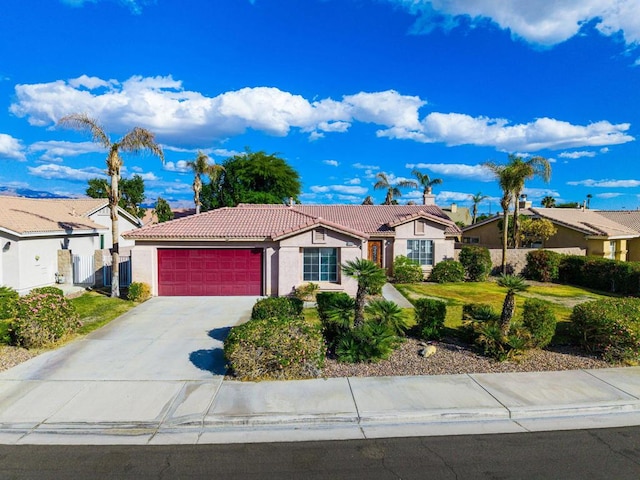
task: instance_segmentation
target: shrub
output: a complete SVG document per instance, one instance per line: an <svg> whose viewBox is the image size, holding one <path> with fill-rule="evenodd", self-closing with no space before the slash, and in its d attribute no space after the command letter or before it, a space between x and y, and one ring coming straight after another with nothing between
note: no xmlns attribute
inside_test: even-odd
<svg viewBox="0 0 640 480"><path fill-rule="evenodd" d="M459 260L464 269L467 280L475 282L485 281L491 272L492 268L492 262L490 253L487 248L473 245L466 245L461 248L459 256Z"/></svg>
<svg viewBox="0 0 640 480"><path fill-rule="evenodd" d="M301 285L295 288L294 287L293 296L303 301L315 301L317 293L319 289L319 285L313 282L309 282Z"/></svg>
<svg viewBox="0 0 640 480"><path fill-rule="evenodd" d="M278 318L253 319L243 324L232 328L224 343L224 354L235 375L240 379L248 381L297 379L318 377L325 355L325 347L319 325L311 325L300 317Z"/></svg>
<svg viewBox="0 0 640 480"><path fill-rule="evenodd" d="M574 307L571 317L571 322L583 346L590 351L601 353L607 361L623 362L633 364L637 364L640 360L640 299L634 298L608 298L580 304Z"/></svg>
<svg viewBox="0 0 640 480"><path fill-rule="evenodd" d="M127 299L134 302L143 302L151 298L151 290L150 286L146 283L140 282L132 282L128 288Z"/></svg>
<svg viewBox="0 0 640 480"><path fill-rule="evenodd" d="M526 329L519 325L512 324L507 335L503 335L501 325L499 321L489 320L491 321L475 323L474 326L476 330L476 338L475 342L483 349L483 354L498 361L503 361L515 358L523 353L527 348L531 341L530 333Z"/></svg>
<svg viewBox="0 0 640 480"><path fill-rule="evenodd" d="M415 313L416 325L415 330L418 337L425 339L437 339L441 337L444 325L446 314L446 306L445 302L435 299L423 298L417 300L414 305L415 309Z"/></svg>
<svg viewBox="0 0 640 480"><path fill-rule="evenodd" d="M380 323L388 328L397 335L402 336L404 335L408 327L408 323L403 311L397 304L392 301L382 299L378 299L369 303L365 308L365 312L368 316L370 321Z"/></svg>
<svg viewBox="0 0 640 480"><path fill-rule="evenodd" d="M487 322L498 322L500 318L500 314L496 313L490 304L478 303L469 303L462 306L462 326L460 329L464 340L471 343L477 340L479 328L480 324Z"/></svg>
<svg viewBox="0 0 640 480"><path fill-rule="evenodd" d="M327 320L327 313L331 306L335 304L338 298L345 298L343 297L351 298L347 293L343 292L319 292L316 296L316 301L319 318L323 322Z"/></svg>
<svg viewBox="0 0 640 480"><path fill-rule="evenodd" d="M321 319L322 327L324 336L327 343L330 347L334 347L336 339L340 337L343 333L354 327L355 307L355 300L347 294L335 296L328 306L323 319Z"/></svg>
<svg viewBox="0 0 640 480"><path fill-rule="evenodd" d="M30 292L32 294L36 293L45 294L53 294L62 297L64 297L64 293L60 288L52 286L44 286L46 287L41 287L32 289Z"/></svg>
<svg viewBox="0 0 640 480"><path fill-rule="evenodd" d="M524 272L524 276L528 279L544 282L550 282L558 280L559 274L559 267L562 255L556 252L545 250L536 250L528 253L526 257L526 264Z"/></svg>
<svg viewBox="0 0 640 480"><path fill-rule="evenodd" d="M302 300L294 297L269 297L257 301L252 310L251 319L263 319L275 317L279 318L290 317L296 317L301 315L304 306Z"/></svg>
<svg viewBox="0 0 640 480"><path fill-rule="evenodd" d="M555 333L557 320L549 302L538 299L531 298L526 300L523 307L522 319L523 327L531 334L531 340L529 346L540 348L547 346L551 341Z"/></svg>
<svg viewBox="0 0 640 480"><path fill-rule="evenodd" d="M398 345L400 340L388 327L380 323L372 322L368 322L361 326L347 331L337 339L337 343L335 349L336 356L339 362L349 363L368 362L376 362L380 360L387 359Z"/></svg>
<svg viewBox="0 0 640 480"><path fill-rule="evenodd" d="M560 260L558 276L561 283L575 285L581 285L582 277L582 271L587 260L587 257L575 255L563 255Z"/></svg>
<svg viewBox="0 0 640 480"><path fill-rule="evenodd" d="M393 266L393 278L395 283L416 283L424 280L424 274L420 265L415 261L401 255L395 258Z"/></svg>
<svg viewBox="0 0 640 480"><path fill-rule="evenodd" d="M66 298L53 294L46 294L35 293L20 298L17 303L17 312L15 320L10 324L11 336L14 343L25 348L39 348L55 342L66 334L71 333L81 326L78 315L73 305Z"/></svg>
<svg viewBox="0 0 640 480"><path fill-rule="evenodd" d="M18 292L10 287L4 286L0 286L0 319L4 319L13 318L16 313L16 307L19 296Z"/></svg>
<svg viewBox="0 0 640 480"><path fill-rule="evenodd" d="M624 262L596 257L564 256L560 262L559 273L560 282L583 286L598 290L614 292L626 295L640 296L640 262Z"/></svg>
<svg viewBox="0 0 640 480"><path fill-rule="evenodd" d="M446 260L436 264L433 268L430 276L430 280L439 283L443 283L460 282L464 281L465 275L464 268L460 262L453 260Z"/></svg>

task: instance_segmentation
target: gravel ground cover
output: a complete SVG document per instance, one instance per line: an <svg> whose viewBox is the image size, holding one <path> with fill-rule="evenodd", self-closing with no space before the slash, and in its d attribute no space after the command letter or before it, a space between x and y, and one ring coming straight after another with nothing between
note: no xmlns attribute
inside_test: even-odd
<svg viewBox="0 0 640 480"><path fill-rule="evenodd" d="M29 350L19 347L0 345L0 371L4 371L36 356L42 352L35 350Z"/></svg>
<svg viewBox="0 0 640 480"><path fill-rule="evenodd" d="M327 359L322 372L323 377L348 377L422 375L464 374L473 373L489 373L549 371L604 368L613 366L595 356L588 356L580 348L567 346L541 350L532 350L517 360L501 362L495 361L476 352L473 348L450 339L439 342L431 342L436 348L436 353L429 357L422 357L418 352L425 347L419 340L409 338L386 360L375 363L367 363L353 364L339 363L334 359Z"/></svg>

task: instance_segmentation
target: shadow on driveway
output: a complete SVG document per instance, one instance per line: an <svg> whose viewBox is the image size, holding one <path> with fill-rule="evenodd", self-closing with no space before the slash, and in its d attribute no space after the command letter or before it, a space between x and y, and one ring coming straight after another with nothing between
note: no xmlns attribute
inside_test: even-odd
<svg viewBox="0 0 640 480"><path fill-rule="evenodd" d="M210 372L215 375L224 375L227 373L226 364L226 360L224 356L223 348L215 348L213 349L204 349L195 351L190 353L189 359L194 366L201 370ZM210 330L207 335L217 341L224 342L232 327L220 327Z"/></svg>

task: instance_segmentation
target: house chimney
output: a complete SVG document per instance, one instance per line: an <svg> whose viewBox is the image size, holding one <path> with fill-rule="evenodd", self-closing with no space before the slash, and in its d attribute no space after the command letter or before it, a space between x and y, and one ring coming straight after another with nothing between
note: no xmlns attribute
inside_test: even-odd
<svg viewBox="0 0 640 480"><path fill-rule="evenodd" d="M289 197L289 206L293 206L294 205L294 201L293 197Z"/></svg>
<svg viewBox="0 0 640 480"><path fill-rule="evenodd" d="M452 203L450 209L451 213L456 213L457 211L457 205L456 203Z"/></svg>
<svg viewBox="0 0 640 480"><path fill-rule="evenodd" d="M425 194L427 193L423 194L423 205L427 206L430 205L435 205L435 195L431 194Z"/></svg>

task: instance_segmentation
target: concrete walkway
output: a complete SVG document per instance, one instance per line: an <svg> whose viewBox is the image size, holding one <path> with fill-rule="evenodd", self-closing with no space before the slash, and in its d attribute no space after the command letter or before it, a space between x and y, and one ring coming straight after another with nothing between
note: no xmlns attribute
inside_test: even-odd
<svg viewBox="0 0 640 480"><path fill-rule="evenodd" d="M175 306L163 299L152 299L83 340L40 356L0 374L0 444L180 444L291 441L514 432L640 425L640 367L555 372L363 378L341 378L259 383L223 381L222 370L210 357L222 344L204 325L220 333L224 326L215 327L211 319L224 317L240 323L255 299L199 300L177 299ZM199 327L188 322L202 322Z"/></svg>

